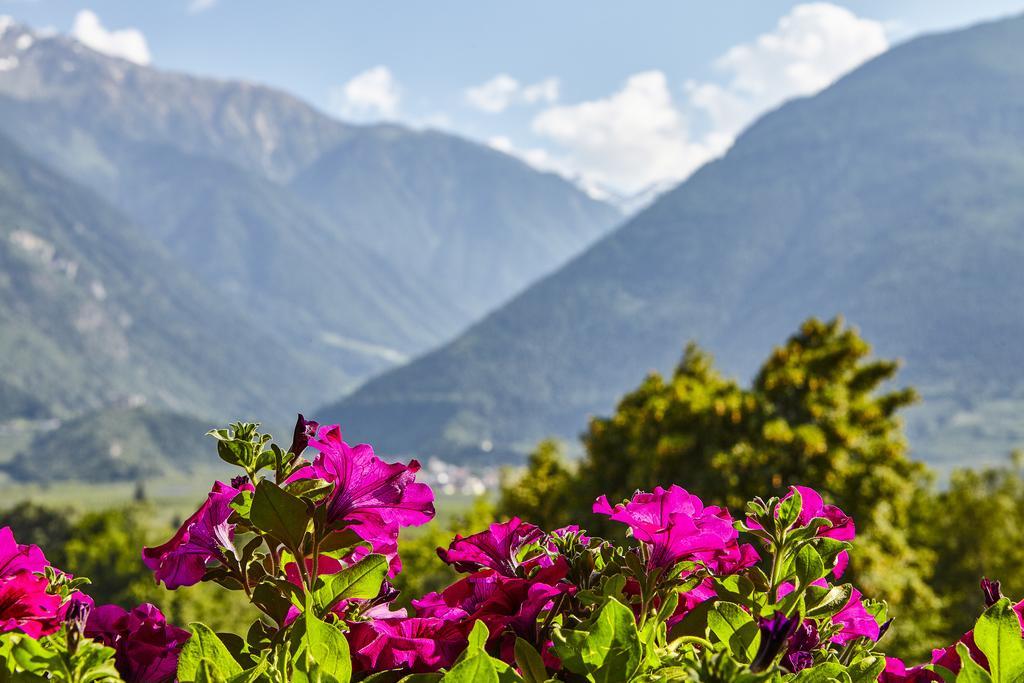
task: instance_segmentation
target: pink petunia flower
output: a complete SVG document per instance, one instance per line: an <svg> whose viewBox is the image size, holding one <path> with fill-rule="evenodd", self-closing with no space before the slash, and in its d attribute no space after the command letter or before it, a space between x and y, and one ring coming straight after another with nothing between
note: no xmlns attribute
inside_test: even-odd
<svg viewBox="0 0 1024 683"><path fill-rule="evenodd" d="M14 538L12 530L8 527L2 527L0 531L0 577L10 576L22 572L42 572L49 564L40 548L34 545L28 545L18 544Z"/></svg>
<svg viewBox="0 0 1024 683"><path fill-rule="evenodd" d="M26 570L0 577L0 633L20 631L36 639L59 630L61 622L60 611L62 600L60 596L48 593L48 581L43 577Z"/></svg>
<svg viewBox="0 0 1024 683"><path fill-rule="evenodd" d="M593 511L629 526L634 537L649 546L648 567L670 567L683 560L696 560L726 551L737 543L738 534L727 511L715 506L704 506L701 500L674 484L668 490L658 487L651 493L639 492L627 503L612 506L603 494L594 502Z"/></svg>
<svg viewBox="0 0 1024 683"><path fill-rule="evenodd" d="M925 669L921 666L907 667L903 661L897 658L887 657L885 669L878 678L878 683L942 683L942 678L936 673Z"/></svg>
<svg viewBox="0 0 1024 683"><path fill-rule="evenodd" d="M105 605L92 609L86 624L85 635L115 649L115 665L124 680L130 683L167 683L174 680L179 656L182 648L191 635L188 631L169 624L160 610L151 604L145 603L130 611L115 605Z"/></svg>
<svg viewBox="0 0 1024 683"><path fill-rule="evenodd" d="M460 623L436 617L419 617L415 618L389 618L350 623L347 635L356 671L379 671L391 669L401 669L416 673L432 672L444 667L450 667L467 645L469 622Z"/></svg>
<svg viewBox="0 0 1024 683"><path fill-rule="evenodd" d="M397 555L397 538L400 527L423 525L434 517L433 494L429 486L414 481L420 466L415 459L407 465L382 462L368 444L350 445L343 441L339 425L320 427L316 439L311 439L308 445L321 452L312 464L295 472L287 481L316 478L336 485L325 502L328 522L337 525L348 522L354 532L373 546L373 551L391 557L391 576L395 575L401 568Z"/></svg>
<svg viewBox="0 0 1024 683"><path fill-rule="evenodd" d="M841 625L841 630L832 637L832 641L842 646L859 637L866 637L873 641L877 641L880 636L880 627L876 620L865 608L862 601L862 594L857 589L853 589L850 598L844 607L832 617L833 624Z"/></svg>
<svg viewBox="0 0 1024 683"><path fill-rule="evenodd" d="M157 582L163 581L168 589L197 584L205 574L207 564L213 560L225 560L224 551L233 548L234 525L227 522L232 513L231 503L242 490L253 490L251 483L245 482L236 487L217 481L207 499L199 509L188 518L172 538L161 546L144 548L142 554L144 564L154 572Z"/></svg>
<svg viewBox="0 0 1024 683"><path fill-rule="evenodd" d="M507 522L491 524L486 531L464 537L457 535L447 550L438 549L437 553L441 560L453 566L457 571L468 573L483 569L492 569L507 577L515 577L520 564L518 555L521 550L528 545L536 542L545 535L538 527L521 521L517 516Z"/></svg>

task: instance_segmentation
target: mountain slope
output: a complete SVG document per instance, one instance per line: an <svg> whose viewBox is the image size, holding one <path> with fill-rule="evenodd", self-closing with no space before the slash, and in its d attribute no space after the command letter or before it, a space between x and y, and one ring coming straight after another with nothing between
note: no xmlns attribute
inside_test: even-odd
<svg viewBox="0 0 1024 683"><path fill-rule="evenodd" d="M351 126L338 122L285 93L249 84L205 79L139 66L95 52L64 36L44 38L21 26L9 26L0 38L0 55L10 67L0 71L0 126L44 162L99 192L154 236L199 283L237 309L257 305L259 314L274 322L297 351L321 366L335 396L375 372L439 344L584 248L619 220L618 211L591 199L559 177L534 171L521 162L483 146L438 133L417 132L393 126Z"/></svg>
<svg viewBox="0 0 1024 683"><path fill-rule="evenodd" d="M19 453L10 461L0 465L0 469L16 481L48 483L69 480L94 482L133 481L160 476L188 474L198 468L216 467L218 463L209 437L203 436L212 426L209 422L180 414L143 407L130 408L109 408L86 413L38 435L25 451Z"/></svg>
<svg viewBox="0 0 1024 683"><path fill-rule="evenodd" d="M3 399L23 403L26 393L59 416L130 399L142 399L179 410L221 415L268 405L288 410L269 388L282 385L309 386L305 400L326 388L311 365L263 333L256 325L210 298L184 276L165 252L148 241L130 221L88 191L29 158L9 140L0 135L0 375L4 383ZM26 405L19 411L5 404L4 416L43 417L39 405ZM247 344L226 344L224 339L247 339Z"/></svg>
<svg viewBox="0 0 1024 683"><path fill-rule="evenodd" d="M460 459L516 457L547 433L570 437L584 427L587 414L605 412L650 369L669 370L690 338L714 352L725 370L744 377L807 316L847 315L881 354L907 360L900 380L918 385L927 400L911 414L910 430L917 453L932 460L995 455L1024 437L1024 427L1007 406L1024 407L1024 270L1024 53L1024 16L911 41L873 60L815 97L789 103L755 123L724 158L711 163L609 236L444 347L368 383L353 395L319 412L321 419L342 419L353 438L371 438L383 451L439 454ZM972 451L958 451L969 435Z"/></svg>
<svg viewBox="0 0 1024 683"><path fill-rule="evenodd" d="M540 173L512 157L456 137L432 131L418 132L392 126L378 126L354 135L325 154L292 181L291 186L308 201L345 228L346 234L379 252L433 290L440 301L465 311L465 322L477 318L541 276L556 268L603 234L621 217L607 205L591 200L557 175Z"/></svg>

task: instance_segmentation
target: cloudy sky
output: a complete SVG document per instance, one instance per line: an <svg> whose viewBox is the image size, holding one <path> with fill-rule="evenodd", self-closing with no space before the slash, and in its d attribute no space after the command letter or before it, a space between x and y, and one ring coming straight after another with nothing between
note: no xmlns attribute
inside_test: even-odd
<svg viewBox="0 0 1024 683"><path fill-rule="evenodd" d="M95 48L163 68L267 83L290 91L343 119L363 122L387 120L457 132L573 178L592 190L629 194L680 179L727 148L737 133L756 116L793 96L815 92L865 60L914 35L1023 11L1024 0L871 0L805 4L772 0L659 1L521 0L515 3L309 0L285 3L278 0L135 0L75 2L68 0L0 0L0 10L36 27L70 32Z"/></svg>

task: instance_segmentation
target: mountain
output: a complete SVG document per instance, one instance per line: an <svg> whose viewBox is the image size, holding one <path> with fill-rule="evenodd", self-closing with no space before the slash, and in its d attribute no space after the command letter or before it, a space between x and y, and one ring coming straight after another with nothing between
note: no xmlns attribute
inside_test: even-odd
<svg viewBox="0 0 1024 683"><path fill-rule="evenodd" d="M197 468L207 468L218 464L212 439L203 435L212 427L208 422L180 414L143 407L106 408L84 414L61 424L58 428L38 435L27 449L1 465L0 469L16 481L48 483L69 480L93 482L134 481L170 474L186 474Z"/></svg>
<svg viewBox="0 0 1024 683"><path fill-rule="evenodd" d="M95 195L25 155L15 144L0 134L0 398L3 418L65 416L118 402L142 399L174 409L222 415L269 406L277 410L290 410L283 397L266 391L267 386L294 384L316 388L320 377L316 368L286 346L277 343L256 324L217 301L182 272L166 252L146 239L129 220ZM246 344L224 343L228 339L246 339Z"/></svg>
<svg viewBox="0 0 1024 683"><path fill-rule="evenodd" d="M539 277L546 274L607 231L621 216L607 205L588 198L567 181L553 174L541 173L507 155L457 137L433 131L414 131L394 126L378 126L353 136L326 153L293 180L291 186L301 196L345 227L346 233L384 255L433 291L446 308L461 309L463 322L474 320Z"/></svg>
<svg viewBox="0 0 1024 683"><path fill-rule="evenodd" d="M925 403L908 414L911 443L917 455L936 462L997 457L1024 441L1024 267L1024 16L909 41L862 66L816 96L789 102L751 125L724 157L709 164L604 239L445 346L367 383L352 395L319 411L320 420L340 420L354 439L372 439L382 452L436 454L455 460L516 459L545 435L572 436L584 428L588 414L609 414L617 398L653 369L670 370L691 338L710 350L728 372L744 379L808 316L844 315L873 343L877 354L906 360L899 380L919 387Z"/></svg>
<svg viewBox="0 0 1024 683"><path fill-rule="evenodd" d="M230 306L260 316L278 340L321 367L326 397L347 390L366 377L439 344L582 250L622 218L612 206L592 200L558 176L537 172L516 159L453 136L389 126L352 126L335 120L286 93L253 84L200 78L138 65L100 54L65 36L42 36L14 23L0 37L0 128L46 164L100 193L163 246L188 275Z"/></svg>

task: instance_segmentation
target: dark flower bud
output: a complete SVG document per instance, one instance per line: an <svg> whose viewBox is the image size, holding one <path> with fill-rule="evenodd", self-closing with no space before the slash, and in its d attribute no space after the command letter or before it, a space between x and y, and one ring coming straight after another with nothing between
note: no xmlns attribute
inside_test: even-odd
<svg viewBox="0 0 1024 683"><path fill-rule="evenodd" d="M769 667L794 633L801 621L797 618L789 618L780 612L768 619L759 619L759 627L761 638L758 650L750 666L751 670L755 672L763 671Z"/></svg>
<svg viewBox="0 0 1024 683"><path fill-rule="evenodd" d="M793 673L797 673L803 670L811 667L814 663L813 655L807 651L796 651L786 655L783 662L784 667L789 671Z"/></svg>
<svg viewBox="0 0 1024 683"><path fill-rule="evenodd" d="M894 620L893 618L890 618L882 624L879 629L879 633L878 640L879 640L886 634Z"/></svg>
<svg viewBox="0 0 1024 683"><path fill-rule="evenodd" d="M296 423L293 434L293 440L288 452L299 456L305 449L311 439L315 438L319 423L312 421L307 421L302 414L298 414Z"/></svg>
<svg viewBox="0 0 1024 683"><path fill-rule="evenodd" d="M1000 600L1002 597L1000 581L996 580L991 580L983 577L980 583L984 598L986 607L990 607Z"/></svg>

